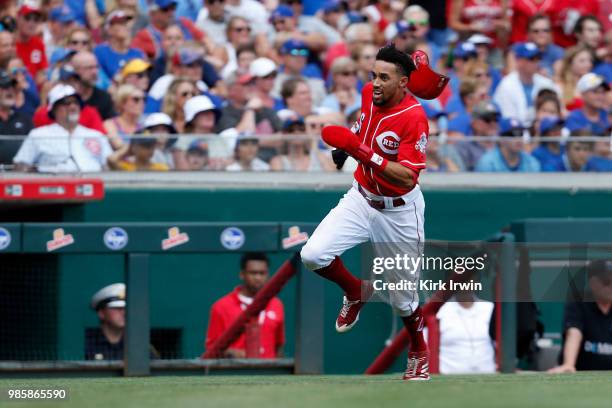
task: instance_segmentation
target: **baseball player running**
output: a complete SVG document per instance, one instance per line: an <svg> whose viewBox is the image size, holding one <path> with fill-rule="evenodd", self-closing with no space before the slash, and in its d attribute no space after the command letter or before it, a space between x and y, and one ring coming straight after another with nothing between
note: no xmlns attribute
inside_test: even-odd
<svg viewBox="0 0 612 408"><path fill-rule="evenodd" d="M418 182L419 172L425 168L425 151L428 134L428 124L425 112L413 95L425 99L435 99L448 83L448 78L431 71L426 53L418 50L411 56L395 48L393 43L378 50L372 74L372 81L363 87L361 116L350 130L339 126L326 126L322 132L323 141L340 150L334 151L334 160L340 168L349 154L360 163L354 174L353 186L321 222L301 251L302 260L307 268L340 286L345 293L342 307L336 321L336 330L341 333L349 331L358 321L360 310L372 295L374 290L370 281L358 279L347 270L340 257L346 250L369 240L377 249L394 250L402 248L402 244L414 249L410 255L419 256L424 240L424 201ZM429 380L428 353L423 334L423 317L415 289L389 292L389 302L402 319L409 334L410 342L405 380ZM402 270L386 278L391 281L418 280L419 270L403 273L410 276L402 276Z"/></svg>

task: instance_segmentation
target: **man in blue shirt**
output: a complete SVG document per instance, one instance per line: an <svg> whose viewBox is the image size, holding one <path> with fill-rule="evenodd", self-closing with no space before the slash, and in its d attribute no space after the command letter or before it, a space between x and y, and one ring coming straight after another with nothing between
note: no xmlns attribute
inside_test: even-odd
<svg viewBox="0 0 612 408"><path fill-rule="evenodd" d="M583 107L571 112L566 121L567 128L585 129L591 134L589 135L602 136L606 135L609 127L607 113L608 105L606 95L610 88L608 84L603 77L593 73L587 73L580 78L576 87L577 91L582 95L583 103Z"/></svg>
<svg viewBox="0 0 612 408"><path fill-rule="evenodd" d="M496 147L484 154L476 164L475 171L482 172L540 172L540 163L529 154L523 151L523 145L522 136L524 129L520 123L515 119L502 118L500 121L500 130L501 136L505 138L498 143Z"/></svg>
<svg viewBox="0 0 612 408"><path fill-rule="evenodd" d="M536 44L541 53L540 68L544 69L550 77L554 74L554 64L563 58L564 54L564 49L554 44L552 40L551 23L550 19L547 15L541 14L536 14L528 21L528 40Z"/></svg>
<svg viewBox="0 0 612 408"><path fill-rule="evenodd" d="M457 136L466 136L472 134L471 121L472 123L472 114L476 105L489 99L485 86L480 85L476 82L472 80L464 80L459 87L459 97L455 100L459 102L452 105L447 103L446 110L448 111L450 118L448 125L448 130L449 134Z"/></svg>
<svg viewBox="0 0 612 408"><path fill-rule="evenodd" d="M108 36L108 42L95 47L94 52L101 68L102 73L112 80L114 76L123 66L128 61L132 59L139 58L144 59L145 55L140 49L130 48L131 38L131 30L130 17L122 10L118 9L111 12L107 17L104 24L104 29Z"/></svg>

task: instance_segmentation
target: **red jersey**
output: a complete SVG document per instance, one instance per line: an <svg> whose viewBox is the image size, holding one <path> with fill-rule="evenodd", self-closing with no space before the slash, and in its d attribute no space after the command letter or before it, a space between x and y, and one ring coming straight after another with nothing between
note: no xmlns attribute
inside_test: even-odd
<svg viewBox="0 0 612 408"><path fill-rule="evenodd" d="M573 29L580 16L590 14L597 16L599 12L599 0L555 0L551 10L551 16L553 31L553 39L554 43L564 48L574 45L576 40L573 34Z"/></svg>
<svg viewBox="0 0 612 408"><path fill-rule="evenodd" d="M284 324L284 310L282 302L275 296L269 302L265 309L261 312L259 317L260 331L260 358L276 358L278 347L284 345L285 341ZM239 293L242 287L237 287L231 292L214 303L210 311L210 317L205 345L207 349L211 346L216 339L225 331L246 308L248 305L242 301ZM244 333L228 348L246 350L245 334Z"/></svg>
<svg viewBox="0 0 612 408"><path fill-rule="evenodd" d="M514 0L512 3L512 20L510 42L512 43L523 42L527 41L528 22L531 17L537 14L550 15L550 11L555 0Z"/></svg>
<svg viewBox="0 0 612 408"><path fill-rule="evenodd" d="M362 143L370 147L379 155L390 161L397 162L418 174L426 167L425 152L429 130L426 114L418 101L408 93L396 106L383 108L375 106L372 101L373 91L373 86L371 82L363 86L361 116L351 129L359 138ZM365 165L360 164L355 171L354 176L359 184L374 194L394 197L406 194L410 189L403 188L392 183Z"/></svg>
<svg viewBox="0 0 612 408"><path fill-rule="evenodd" d="M464 0L463 7L460 12L460 21L465 24L470 24L474 23L478 32L484 34L493 39L496 44L497 42L497 35L493 20L504 18L502 4L501 0ZM447 18L449 18L453 1L447 1Z"/></svg>
<svg viewBox="0 0 612 408"><path fill-rule="evenodd" d="M84 105L81 111L78 123L85 127L96 130L104 134L108 133L104 127L102 119L98 111L95 107L88 105ZM33 121L34 127L39 127L49 125L55 122L48 116L47 106L41 106L34 112Z"/></svg>
<svg viewBox="0 0 612 408"><path fill-rule="evenodd" d="M35 78L38 72L47 68L48 64L46 56L45 47L44 43L41 37L33 37L25 42L16 41L16 52L18 57L20 58L31 75Z"/></svg>

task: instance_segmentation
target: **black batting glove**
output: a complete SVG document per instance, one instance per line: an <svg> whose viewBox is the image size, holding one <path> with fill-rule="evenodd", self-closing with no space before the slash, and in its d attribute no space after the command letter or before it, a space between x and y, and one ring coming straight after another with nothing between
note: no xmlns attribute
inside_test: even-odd
<svg viewBox="0 0 612 408"><path fill-rule="evenodd" d="M341 170L343 166L349 155L344 151L340 149L333 149L332 152L332 159L335 164L336 164L336 169Z"/></svg>

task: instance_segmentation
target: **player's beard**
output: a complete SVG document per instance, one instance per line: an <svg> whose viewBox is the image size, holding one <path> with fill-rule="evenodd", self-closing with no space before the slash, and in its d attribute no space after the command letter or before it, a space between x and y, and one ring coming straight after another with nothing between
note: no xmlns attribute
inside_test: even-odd
<svg viewBox="0 0 612 408"><path fill-rule="evenodd" d="M374 105L379 107L382 106L386 105L388 101L388 98L385 98L385 94L383 90L381 90L381 93L378 100L377 101L376 96L373 92L373 96L372 101Z"/></svg>

